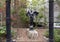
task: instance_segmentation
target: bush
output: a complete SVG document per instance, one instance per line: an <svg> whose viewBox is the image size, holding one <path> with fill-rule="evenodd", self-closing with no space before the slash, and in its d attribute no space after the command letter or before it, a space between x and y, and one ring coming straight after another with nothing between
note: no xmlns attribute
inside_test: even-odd
<svg viewBox="0 0 60 42"><path fill-rule="evenodd" d="M60 42L60 29L55 29L54 34L54 36L55 42Z"/></svg>
<svg viewBox="0 0 60 42"><path fill-rule="evenodd" d="M20 11L20 15L19 13L20 18L23 23L27 23L29 20L27 16L26 17L26 12L24 8L21 8Z"/></svg>
<svg viewBox="0 0 60 42"><path fill-rule="evenodd" d="M60 29L54 29L54 38L55 42L60 42ZM47 30L44 36L48 38L49 36L49 34Z"/></svg>
<svg viewBox="0 0 60 42"><path fill-rule="evenodd" d="M4 27L0 27L0 37L5 38L6 38L6 26L2 26ZM14 31L11 31L13 37L14 33L15 35Z"/></svg>

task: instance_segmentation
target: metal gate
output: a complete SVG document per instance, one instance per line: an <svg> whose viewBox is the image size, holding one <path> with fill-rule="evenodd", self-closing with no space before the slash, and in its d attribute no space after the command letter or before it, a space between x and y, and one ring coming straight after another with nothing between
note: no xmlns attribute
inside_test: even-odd
<svg viewBox="0 0 60 42"><path fill-rule="evenodd" d="M54 29L53 25L54 21L54 0L49 0L49 42L54 42ZM10 15L11 11L10 13L11 6L10 8L11 0L6 0L6 34L7 32L6 38L6 42L13 42L11 38L11 17ZM19 35L18 33L17 35Z"/></svg>

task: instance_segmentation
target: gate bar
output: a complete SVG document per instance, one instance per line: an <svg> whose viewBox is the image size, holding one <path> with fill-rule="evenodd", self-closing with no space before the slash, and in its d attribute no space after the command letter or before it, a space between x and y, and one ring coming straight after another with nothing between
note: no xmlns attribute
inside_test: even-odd
<svg viewBox="0 0 60 42"><path fill-rule="evenodd" d="M49 42L54 42L54 34L53 36L54 32L53 23L54 21L53 16L54 18L53 13L54 15L53 9L53 5L54 7L53 2L55 0L49 0ZM7 38L6 42L11 42L11 24L10 11L10 6L11 0L6 0L6 26Z"/></svg>
<svg viewBox="0 0 60 42"><path fill-rule="evenodd" d="M6 34L7 32L6 38L6 42L11 42L12 41L11 38L11 23L10 12L10 6L11 0L6 0Z"/></svg>
<svg viewBox="0 0 60 42"><path fill-rule="evenodd" d="M54 20L54 0L49 0L49 42L54 42L54 26L53 28Z"/></svg>

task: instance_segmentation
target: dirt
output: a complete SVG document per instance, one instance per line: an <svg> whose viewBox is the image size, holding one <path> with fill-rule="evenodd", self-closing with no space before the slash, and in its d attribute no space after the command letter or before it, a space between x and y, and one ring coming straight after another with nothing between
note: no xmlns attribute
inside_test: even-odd
<svg viewBox="0 0 60 42"><path fill-rule="evenodd" d="M36 29L38 32L38 37L36 39L32 39L28 38L26 29L28 28L15 28L13 29L16 33L15 36L13 40L15 40L17 42L45 42L44 35L45 30L46 32L46 29Z"/></svg>

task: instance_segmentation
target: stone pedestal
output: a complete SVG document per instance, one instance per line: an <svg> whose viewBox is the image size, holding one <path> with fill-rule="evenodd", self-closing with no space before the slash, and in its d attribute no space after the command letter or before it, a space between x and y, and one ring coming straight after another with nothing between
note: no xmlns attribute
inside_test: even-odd
<svg viewBox="0 0 60 42"><path fill-rule="evenodd" d="M31 39L36 39L38 36L38 32L35 30L31 30L27 29L27 36Z"/></svg>

